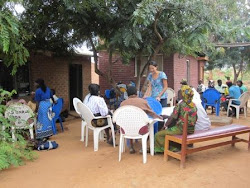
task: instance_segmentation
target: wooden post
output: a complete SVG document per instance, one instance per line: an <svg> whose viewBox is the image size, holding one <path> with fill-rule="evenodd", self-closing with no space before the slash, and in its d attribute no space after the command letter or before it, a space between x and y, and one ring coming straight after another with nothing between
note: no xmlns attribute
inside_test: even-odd
<svg viewBox="0 0 250 188"><path fill-rule="evenodd" d="M187 135L188 121L188 113L186 113L185 118L185 119L183 127L182 141L181 148L181 161L180 166L181 168L185 168L186 155L187 143L186 144L187 139Z"/></svg>
<svg viewBox="0 0 250 188"><path fill-rule="evenodd" d="M236 139L236 138L235 134L233 137L232 135L232 141ZM235 145L235 143L232 143L231 146L234 147Z"/></svg>

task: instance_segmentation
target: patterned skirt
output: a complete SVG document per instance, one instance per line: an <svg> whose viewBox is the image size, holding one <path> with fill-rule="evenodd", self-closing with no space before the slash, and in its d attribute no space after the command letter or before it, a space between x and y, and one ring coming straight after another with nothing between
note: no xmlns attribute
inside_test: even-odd
<svg viewBox="0 0 250 188"><path fill-rule="evenodd" d="M36 128L36 138L39 139L40 139L52 136L53 135L52 126L52 120L50 114L50 109L52 105L50 101L48 100L44 101L41 101L39 105L37 121Z"/></svg>

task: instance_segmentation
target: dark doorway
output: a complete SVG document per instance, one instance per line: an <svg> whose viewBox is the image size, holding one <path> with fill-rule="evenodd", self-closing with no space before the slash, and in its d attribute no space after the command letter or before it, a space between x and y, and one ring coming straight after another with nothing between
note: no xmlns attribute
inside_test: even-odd
<svg viewBox="0 0 250 188"><path fill-rule="evenodd" d="M70 110L74 110L73 103L73 98L76 97L82 100L82 83L82 65L80 64L71 64L70 67L70 73L69 77L70 81Z"/></svg>
<svg viewBox="0 0 250 188"><path fill-rule="evenodd" d="M5 89L3 90L11 91L14 89L18 92L20 97L24 97L28 95L29 95L30 91L29 70L29 63L26 63L26 64L19 67L18 67L17 71L15 75L11 75L12 70L12 66L8 67L7 67L2 63L4 62L0 62L0 88Z"/></svg>

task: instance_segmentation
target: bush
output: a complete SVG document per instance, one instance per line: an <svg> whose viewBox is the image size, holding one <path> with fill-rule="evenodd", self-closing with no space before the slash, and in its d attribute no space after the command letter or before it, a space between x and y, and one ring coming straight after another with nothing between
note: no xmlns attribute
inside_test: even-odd
<svg viewBox="0 0 250 188"><path fill-rule="evenodd" d="M11 127L15 121L15 119L14 118L10 119L6 119L4 116L6 110L6 106L5 105L7 101L15 91L10 92L0 89L0 170L6 169L13 165L14 166L18 166L24 164L25 160L32 160L36 158L36 154L22 135L24 135L24 131L20 130L16 130L16 134L17 141L13 141L11 135Z"/></svg>

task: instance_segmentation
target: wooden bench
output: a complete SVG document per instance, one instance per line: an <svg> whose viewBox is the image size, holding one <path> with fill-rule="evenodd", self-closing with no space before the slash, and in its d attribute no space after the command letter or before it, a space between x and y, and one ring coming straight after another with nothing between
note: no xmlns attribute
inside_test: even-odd
<svg viewBox="0 0 250 188"><path fill-rule="evenodd" d="M173 157L180 160L180 167L185 169L185 165L186 157L189 154L200 151L205 150L212 148L219 147L225 145L230 144L234 146L236 142L244 142L248 143L248 150L250 150L250 127L246 126L233 124L215 128L205 131L197 131L196 130L194 134L187 135L187 117L186 115L185 122L183 128L183 135L165 135L165 140L164 161L167 161L169 156ZM228 141L221 141L217 143L199 147L195 148L187 148L187 145L202 142L223 138L225 137L231 137L233 138ZM181 144L181 151L179 152L173 152L169 150L169 142L172 141ZM245 133L249 133L249 140L245 140L237 137L236 136L240 134L244 134Z"/></svg>

